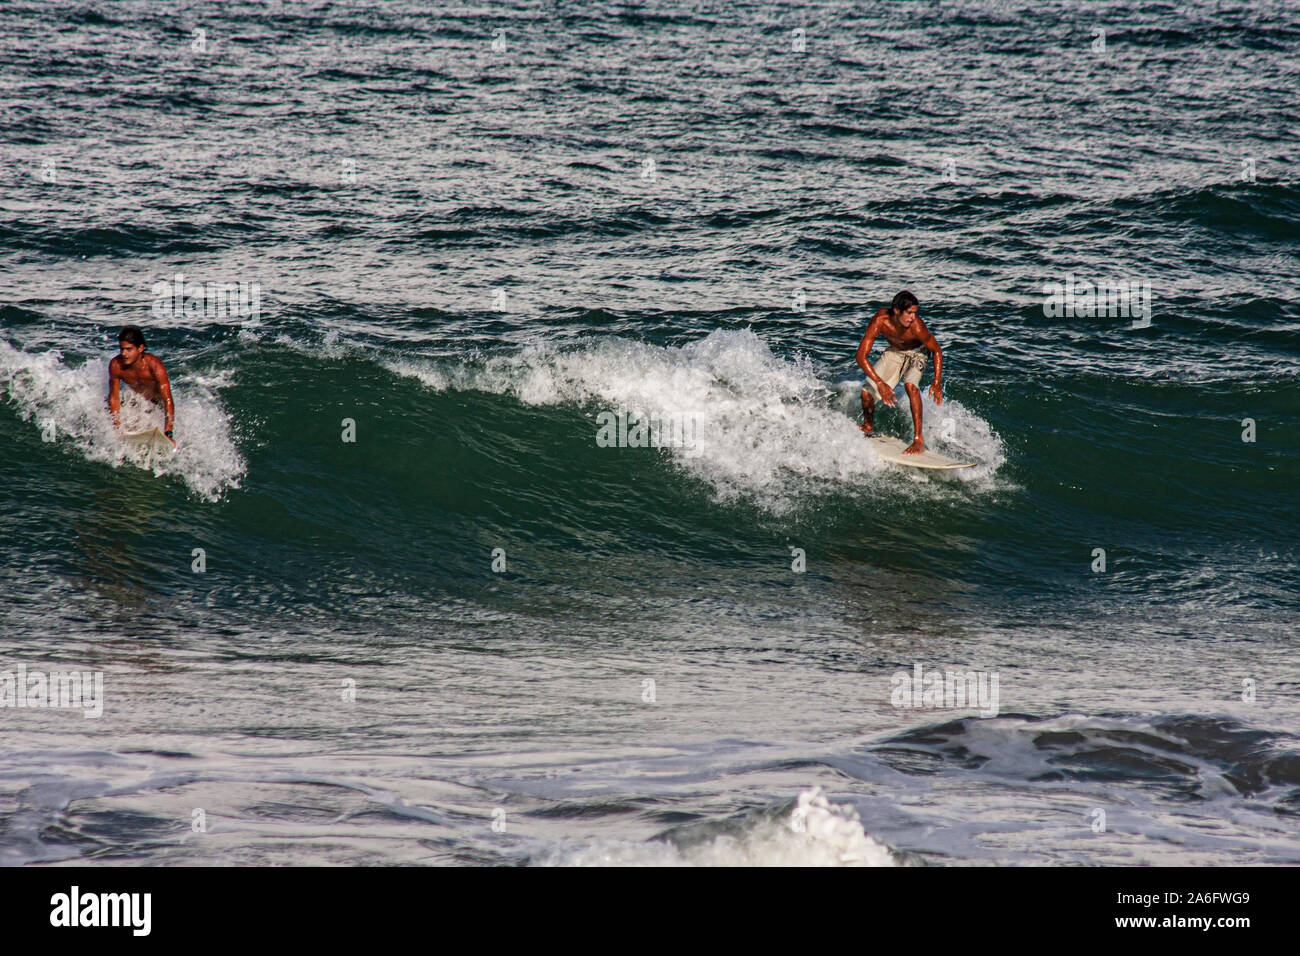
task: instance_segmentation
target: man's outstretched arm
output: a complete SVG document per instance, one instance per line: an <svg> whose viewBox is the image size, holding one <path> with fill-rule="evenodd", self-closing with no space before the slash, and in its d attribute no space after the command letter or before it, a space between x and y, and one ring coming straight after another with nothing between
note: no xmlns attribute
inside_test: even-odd
<svg viewBox="0 0 1300 956"><path fill-rule="evenodd" d="M867 359L875 340L879 333L879 316L872 319L867 328L861 341L856 354L857 364L861 367L867 378L875 384L883 401L887 404L894 404L893 390L879 377Z"/></svg>
<svg viewBox="0 0 1300 956"><path fill-rule="evenodd" d="M943 362L942 351L936 339L928 329L922 326L922 344L932 352L934 364L934 375L932 384L929 390L936 405L942 404L943 397L942 392L942 368Z"/></svg>
<svg viewBox="0 0 1300 956"><path fill-rule="evenodd" d="M115 426L120 425L120 389L117 365L117 358L110 360L109 369L109 383L108 404Z"/></svg>
<svg viewBox="0 0 1300 956"><path fill-rule="evenodd" d="M174 426L174 404L168 376L165 367L161 361L155 358L155 373L160 392L164 400L166 417L164 431L170 436Z"/></svg>

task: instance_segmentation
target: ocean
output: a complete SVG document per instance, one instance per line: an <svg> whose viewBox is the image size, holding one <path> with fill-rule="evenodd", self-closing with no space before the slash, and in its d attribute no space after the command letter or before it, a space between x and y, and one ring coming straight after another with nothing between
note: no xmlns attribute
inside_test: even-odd
<svg viewBox="0 0 1300 956"><path fill-rule="evenodd" d="M1300 389L1298 8L1272 2L614 3L17 3L0 4L0 275L0 862L9 865L1203 865L1300 863ZM885 464L862 437L856 348L872 315L906 288L943 351L943 404L922 392L927 445L975 467L941 474ZM139 325L173 382L176 454L143 460L117 438L106 405L109 361L125 324ZM881 431L911 439L906 400L876 415Z"/></svg>

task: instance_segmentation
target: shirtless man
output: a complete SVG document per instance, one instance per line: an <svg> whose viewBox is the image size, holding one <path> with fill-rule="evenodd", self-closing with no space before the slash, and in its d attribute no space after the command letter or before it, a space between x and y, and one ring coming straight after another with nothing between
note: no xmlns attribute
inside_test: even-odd
<svg viewBox="0 0 1300 956"><path fill-rule="evenodd" d="M109 386L108 403L115 425L120 427L121 400L118 382L125 382L137 393L149 400L164 407L166 416L164 432L173 445L174 406L168 376L162 361L152 354L146 353L143 334L137 326L124 326L119 335L120 354L112 359L109 366Z"/></svg>
<svg viewBox="0 0 1300 956"><path fill-rule="evenodd" d="M860 428L867 435L873 434L874 401L877 396L887 405L894 406L896 402L893 390L901 376L908 394L914 428L914 441L903 454L918 454L926 451L922 435L921 397L919 387L926 362L925 348L934 354L934 379L929 391L937 406L942 403L941 375L942 371L942 353L937 341L918 316L918 301L912 293L904 290L894 297L891 307L878 310L869 324L856 353L856 361L866 374L867 379L861 393L864 421ZM890 344L874 368L866 359L877 336L883 336Z"/></svg>

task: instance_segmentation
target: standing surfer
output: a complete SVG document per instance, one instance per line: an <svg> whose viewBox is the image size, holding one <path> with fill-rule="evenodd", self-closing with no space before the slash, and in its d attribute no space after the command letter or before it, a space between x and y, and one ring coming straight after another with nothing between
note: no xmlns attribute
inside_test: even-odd
<svg viewBox="0 0 1300 956"><path fill-rule="evenodd" d="M937 406L942 404L941 376L942 372L942 353L938 343L918 315L919 304L915 296L906 290L894 296L891 307L878 310L868 325L856 354L856 360L867 376L861 394L864 420L860 428L867 435L874 434L874 406L876 397L891 407L896 404L893 390L901 376L909 399L914 428L914 442L904 450L904 454L919 454L925 451L922 430L921 398L919 387L926 362L925 348L934 354L934 379L929 391ZM877 336L883 336L890 344L874 367L866 360Z"/></svg>

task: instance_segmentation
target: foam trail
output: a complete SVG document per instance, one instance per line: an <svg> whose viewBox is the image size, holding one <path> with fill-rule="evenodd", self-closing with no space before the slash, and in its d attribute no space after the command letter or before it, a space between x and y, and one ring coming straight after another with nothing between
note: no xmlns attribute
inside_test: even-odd
<svg viewBox="0 0 1300 956"><path fill-rule="evenodd" d="M91 360L76 368L66 366L59 352L36 354L21 351L0 340L0 379L7 401L16 407L23 421L30 421L41 434L73 448L86 459L119 467L125 465L139 466L131 448L118 439L106 406L108 374L105 360ZM228 490L238 488L247 466L232 438L229 422L213 390L201 380L190 376L183 385L173 382L178 450L174 455L159 459L151 470L156 475L173 475L182 479L195 494L213 502ZM124 394L123 424L134 418L134 425L161 424L161 413Z"/></svg>
<svg viewBox="0 0 1300 956"><path fill-rule="evenodd" d="M538 865L563 866L874 866L888 867L900 864L888 847L871 838L864 830L855 808L830 803L819 787L800 793L793 812L776 816L760 815L749 818L738 831L721 832L711 838L683 844L658 840L646 842L603 841L578 849L562 849L549 852L536 861Z"/></svg>
<svg viewBox="0 0 1300 956"><path fill-rule="evenodd" d="M981 467L953 473L953 481L922 479L882 463L855 426L857 385L850 382L830 387L821 381L806 358L781 359L752 331L716 331L683 347L662 347L612 337L561 349L544 344L476 363L398 360L385 363L393 372L417 378L433 390L474 390L511 395L528 405L591 404L657 417L692 416L699 422L697 449L667 448L677 466L711 485L719 499L747 498L778 514L789 510L810 493L858 490L862 485L908 482L937 494L955 482L983 490L990 487L1004 456L1002 444L986 423L954 401L937 408L925 399L925 433L935 449L975 459Z"/></svg>

